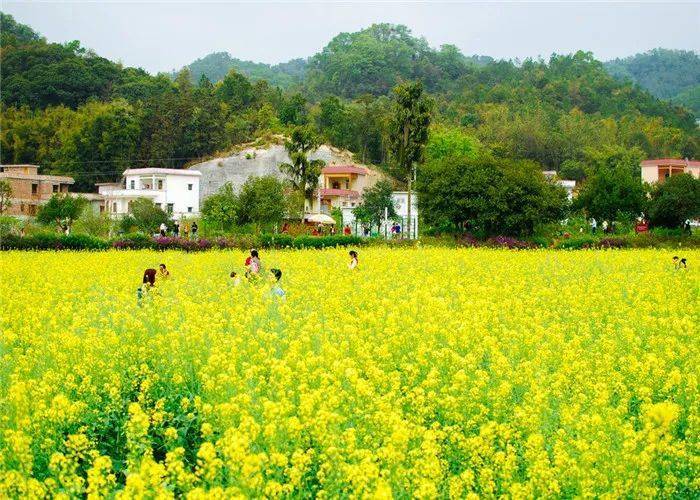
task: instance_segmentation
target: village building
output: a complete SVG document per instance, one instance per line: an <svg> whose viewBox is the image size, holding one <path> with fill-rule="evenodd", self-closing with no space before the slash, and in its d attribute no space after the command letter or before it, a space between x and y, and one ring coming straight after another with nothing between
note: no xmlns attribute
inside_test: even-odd
<svg viewBox="0 0 700 500"><path fill-rule="evenodd" d="M45 204L55 193L67 193L70 185L74 184L74 179L68 176L52 175L43 175L38 173L39 166L28 164L17 164L13 165L0 165L0 180L5 180L9 182L12 192L10 200L11 206L7 209L6 214L21 217L32 217L36 215L40 205Z"/></svg>
<svg viewBox="0 0 700 500"><path fill-rule="evenodd" d="M696 178L700 178L700 161L684 159L663 158L661 159L648 159L641 162L641 177L644 182L651 183L664 182L668 177L685 173L689 173Z"/></svg>
<svg viewBox="0 0 700 500"><path fill-rule="evenodd" d="M103 183L97 184L99 194L104 198L102 210L114 217L122 216L130 212L132 203L139 198L148 199L175 219L198 216L200 208L200 183L201 172L194 170L155 168L126 169L123 175L123 181L118 183Z"/></svg>
<svg viewBox="0 0 700 500"><path fill-rule="evenodd" d="M316 190L315 197L306 205L307 213L318 213L330 215L333 209L337 208L343 211L351 211L360 203L362 194L364 190L374 185L381 177L379 173L368 168L355 165L333 165L322 168L319 180L319 189Z"/></svg>

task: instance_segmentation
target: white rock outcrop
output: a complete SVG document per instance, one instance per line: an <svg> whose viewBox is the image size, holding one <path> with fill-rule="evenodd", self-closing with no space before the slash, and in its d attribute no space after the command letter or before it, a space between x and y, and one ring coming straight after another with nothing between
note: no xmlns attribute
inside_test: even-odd
<svg viewBox="0 0 700 500"><path fill-rule="evenodd" d="M244 149L230 156L217 158L190 166L190 169L202 172L200 180L200 201L213 194L214 194L225 184L230 182L237 192L245 181L252 176L259 176L272 175L282 180L287 178L280 172L279 165L291 161L283 145L272 145L264 147L252 147ZM323 145L309 155L309 159L320 159L325 161L327 165L343 165L352 164L361 165L353 161L351 152L334 148L327 145Z"/></svg>

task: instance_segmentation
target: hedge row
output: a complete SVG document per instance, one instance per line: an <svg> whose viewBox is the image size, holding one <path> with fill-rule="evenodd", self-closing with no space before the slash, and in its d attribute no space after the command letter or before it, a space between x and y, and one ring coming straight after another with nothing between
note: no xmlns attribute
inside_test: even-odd
<svg viewBox="0 0 700 500"><path fill-rule="evenodd" d="M104 250L112 248L117 249L139 249L199 251L211 249L287 248L321 248L341 246L358 246L363 244L364 240L356 236L345 236L341 235L320 237L264 234L260 235L249 235L233 238L198 239L194 240L181 238L165 237L152 237L141 234L130 234L111 240L105 240L91 236L79 234L64 235L52 233L40 233L22 237L14 235L5 236L0 241L0 250Z"/></svg>

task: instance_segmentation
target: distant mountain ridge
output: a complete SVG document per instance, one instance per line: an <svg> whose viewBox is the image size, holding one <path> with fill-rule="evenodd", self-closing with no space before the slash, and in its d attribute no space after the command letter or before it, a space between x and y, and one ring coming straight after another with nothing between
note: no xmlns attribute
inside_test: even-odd
<svg viewBox="0 0 700 500"><path fill-rule="evenodd" d="M192 83L197 83L203 74L213 83L222 80L230 70L234 69L252 80L266 80L272 85L286 89L302 82L305 77L308 63L303 59L294 59L287 62L274 65L243 60L233 57L227 52L214 52L196 60L187 66L191 74ZM177 72L173 71L172 78L176 76Z"/></svg>
<svg viewBox="0 0 700 500"><path fill-rule="evenodd" d="M696 116L700 116L700 56L693 51L657 48L647 52L624 58L620 58L604 63L605 69L614 77L621 80L629 80L645 89L658 98L669 100L674 103L683 105L692 111Z"/></svg>

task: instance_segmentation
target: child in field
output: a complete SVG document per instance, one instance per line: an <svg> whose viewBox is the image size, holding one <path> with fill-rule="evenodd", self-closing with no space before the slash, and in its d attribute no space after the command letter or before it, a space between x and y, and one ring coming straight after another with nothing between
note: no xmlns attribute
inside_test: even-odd
<svg viewBox="0 0 700 500"><path fill-rule="evenodd" d="M156 274L156 270L151 268L147 268L144 272L142 284L137 290L137 302L140 307L144 298L148 296L151 290L155 285Z"/></svg>
<svg viewBox="0 0 700 500"><path fill-rule="evenodd" d="M349 270L353 270L357 269L358 264L359 264L357 251L351 250L349 253L351 260L349 264L348 265Z"/></svg>
<svg viewBox="0 0 700 500"><path fill-rule="evenodd" d="M233 270L230 274L230 275L232 286L236 287L240 285L240 278L236 272L234 271Z"/></svg>
<svg viewBox="0 0 700 500"><path fill-rule="evenodd" d="M250 253L250 257L249 260L246 260L247 266L246 276L250 282L257 282L260 276L262 268L262 264L257 250L253 249Z"/></svg>
<svg viewBox="0 0 700 500"><path fill-rule="evenodd" d="M170 277L170 273L167 269L165 264L161 263L159 267L158 277L162 279L167 279Z"/></svg>
<svg viewBox="0 0 700 500"><path fill-rule="evenodd" d="M280 287L280 282L282 275L282 270L274 268L270 270L270 279L273 280L273 285L270 291L270 296L278 297L282 300L286 300L286 294L284 290Z"/></svg>

